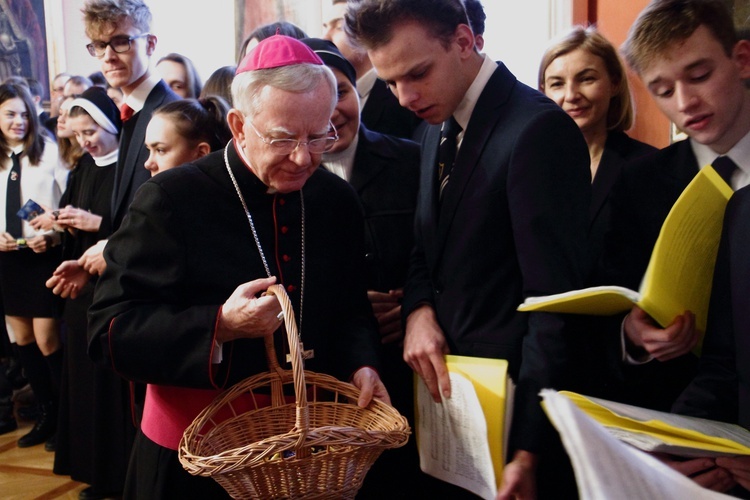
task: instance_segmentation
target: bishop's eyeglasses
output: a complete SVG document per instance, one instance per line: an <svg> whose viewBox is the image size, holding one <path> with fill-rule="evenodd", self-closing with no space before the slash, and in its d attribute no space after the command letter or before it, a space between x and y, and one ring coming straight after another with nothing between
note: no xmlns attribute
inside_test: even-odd
<svg viewBox="0 0 750 500"><path fill-rule="evenodd" d="M269 147L273 153L285 156L292 154L300 145L306 145L310 154L321 154L330 150L339 139L335 126L329 122L332 134L327 136L309 140L305 142L297 139L289 138L270 139L262 135L252 123L248 121L253 130L260 140Z"/></svg>

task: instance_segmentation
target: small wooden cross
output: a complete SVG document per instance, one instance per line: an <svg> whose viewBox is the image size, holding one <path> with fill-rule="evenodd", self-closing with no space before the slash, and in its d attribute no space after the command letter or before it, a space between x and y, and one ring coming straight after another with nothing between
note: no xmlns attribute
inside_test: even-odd
<svg viewBox="0 0 750 500"><path fill-rule="evenodd" d="M304 345L301 341L300 344L300 348L302 352L302 357L303 361L309 359L314 358L314 349L306 350L304 350ZM291 354L287 354L286 357L286 362L291 363Z"/></svg>

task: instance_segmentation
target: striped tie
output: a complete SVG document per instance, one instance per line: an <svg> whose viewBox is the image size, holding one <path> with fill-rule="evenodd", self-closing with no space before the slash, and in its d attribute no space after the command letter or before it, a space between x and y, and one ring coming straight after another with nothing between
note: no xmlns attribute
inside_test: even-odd
<svg viewBox="0 0 750 500"><path fill-rule="evenodd" d="M438 161L439 193L441 199L444 190L448 182L458 149L457 140L458 134L462 131L462 127L458 123L452 115L449 120L443 123L441 134L441 140L438 152Z"/></svg>

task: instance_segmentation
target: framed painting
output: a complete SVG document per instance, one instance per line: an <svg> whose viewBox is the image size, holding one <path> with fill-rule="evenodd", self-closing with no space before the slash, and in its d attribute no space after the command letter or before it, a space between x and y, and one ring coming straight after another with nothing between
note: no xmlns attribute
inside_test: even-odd
<svg viewBox="0 0 750 500"><path fill-rule="evenodd" d="M4 79L10 76L18 76L37 79L42 85L45 95L42 100L49 100L49 76L47 50L47 38L45 18L45 0L0 0L0 79Z"/></svg>

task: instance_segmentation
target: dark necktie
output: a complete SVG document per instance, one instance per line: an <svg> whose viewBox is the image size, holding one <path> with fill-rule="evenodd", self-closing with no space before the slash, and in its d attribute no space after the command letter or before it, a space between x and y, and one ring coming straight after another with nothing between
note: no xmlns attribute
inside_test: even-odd
<svg viewBox="0 0 750 500"><path fill-rule="evenodd" d="M441 198L444 189L448 182L457 152L457 137L463 128L458 123L452 115L451 118L442 124L441 138L438 153L439 194Z"/></svg>
<svg viewBox="0 0 750 500"><path fill-rule="evenodd" d="M131 107L124 103L123 103L120 108L120 113L122 122L126 122L128 120L133 116L134 112L134 111Z"/></svg>
<svg viewBox="0 0 750 500"><path fill-rule="evenodd" d="M716 171L729 186L732 187L731 180L733 173L739 168L733 160L727 156L719 156L713 161L712 166Z"/></svg>
<svg viewBox="0 0 750 500"><path fill-rule="evenodd" d="M15 238L20 238L22 235L22 220L16 215L21 207L21 171L20 162L17 154L13 153L11 156L12 162L12 167L8 178L6 200L6 232Z"/></svg>

